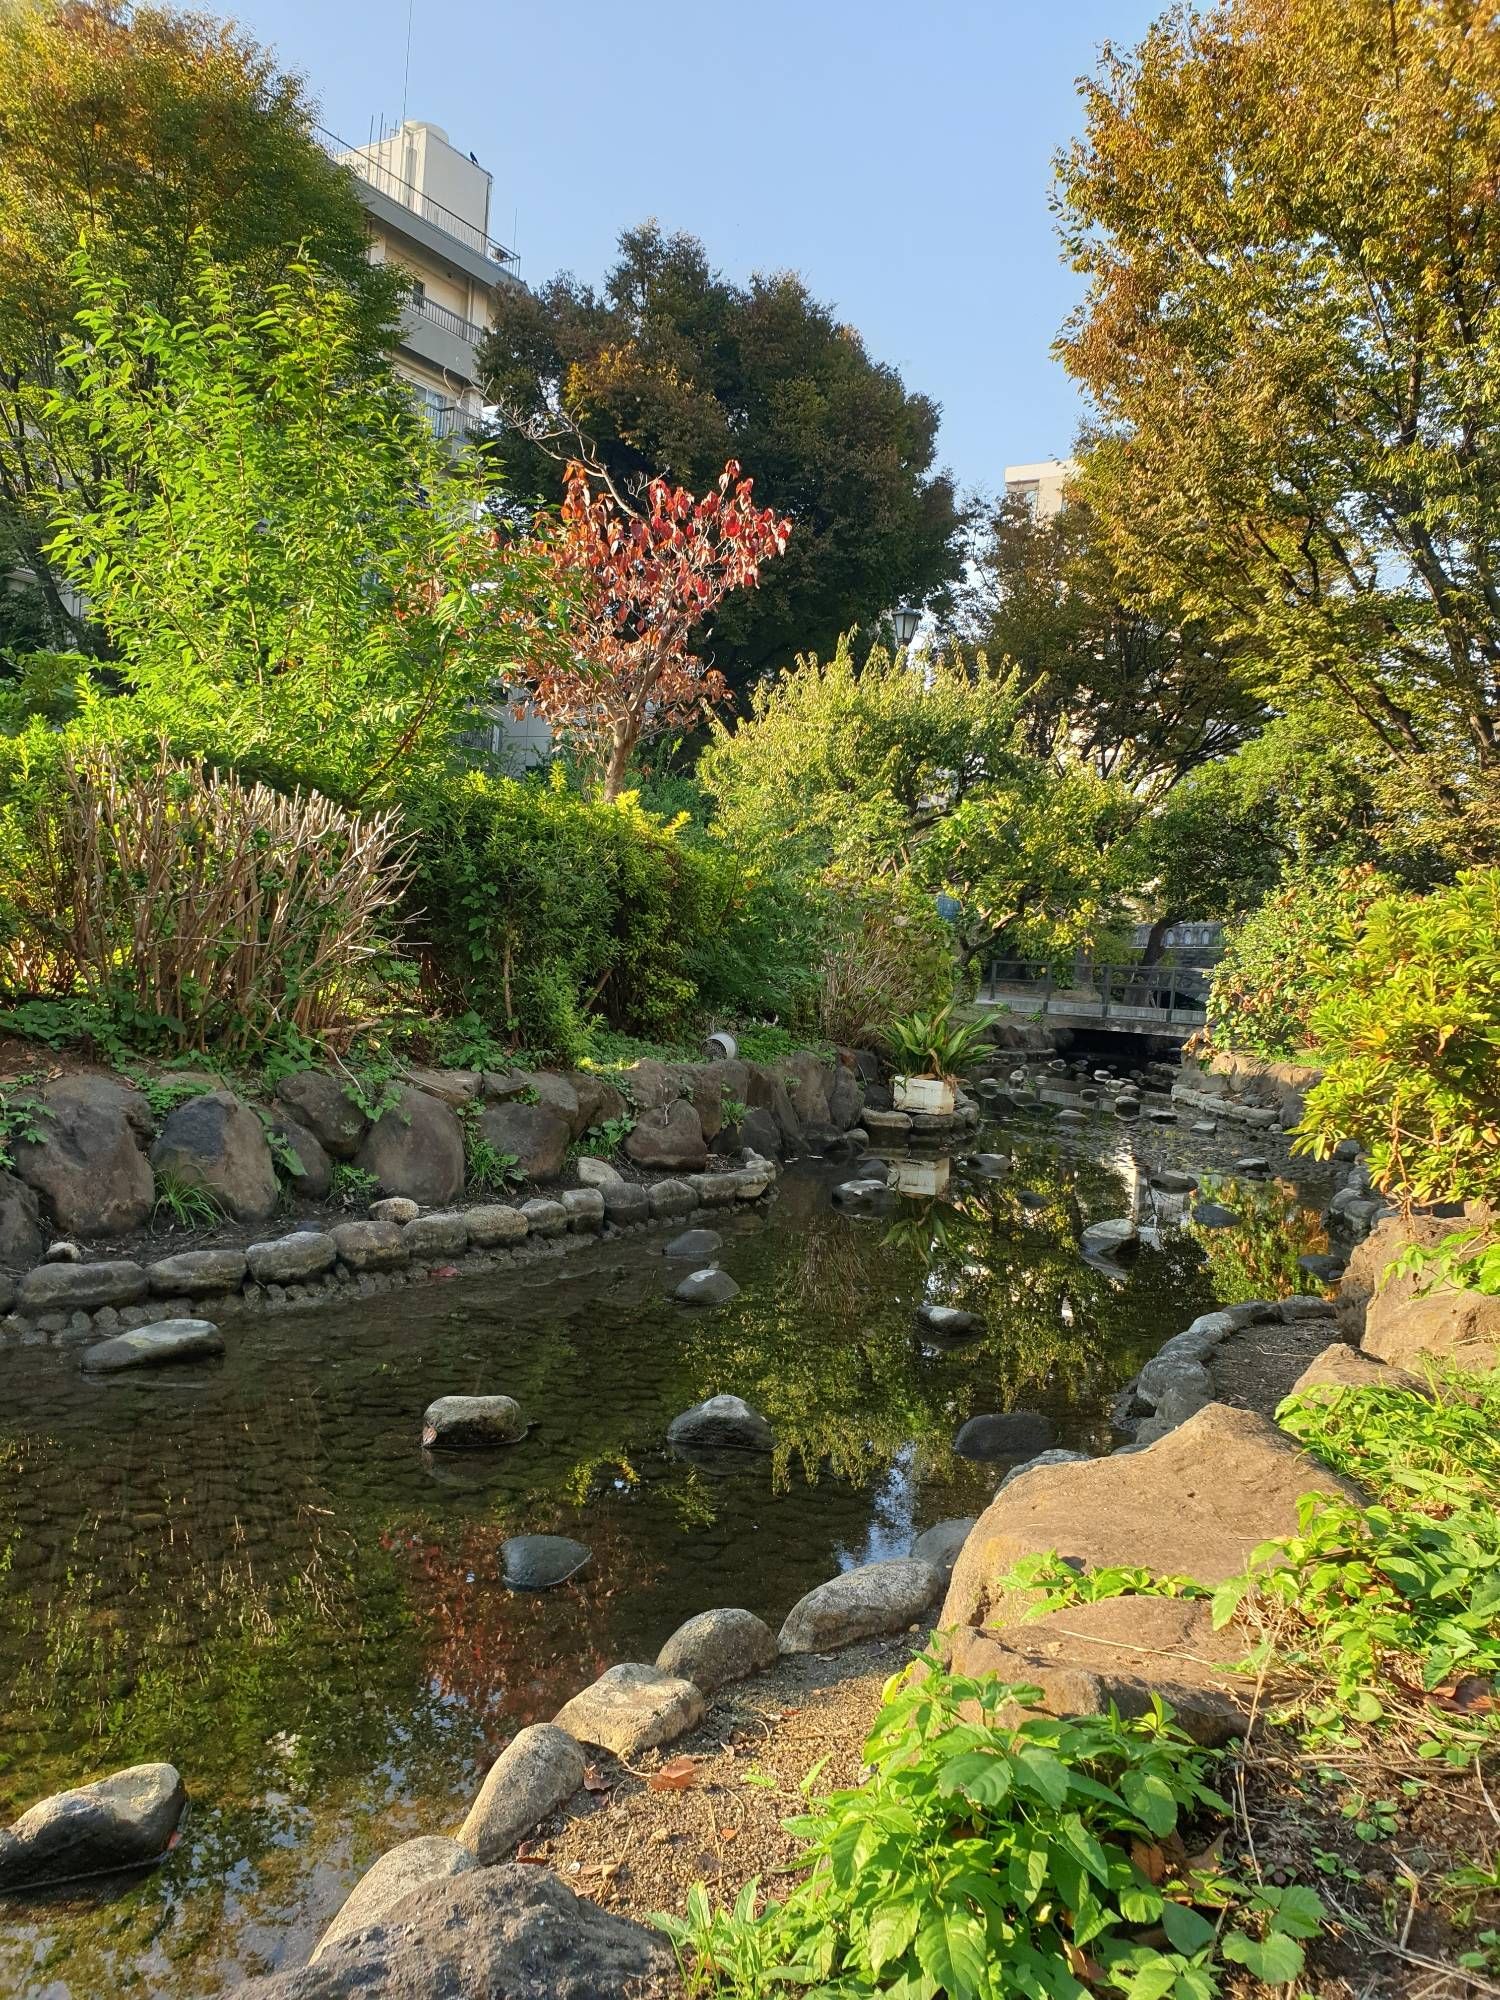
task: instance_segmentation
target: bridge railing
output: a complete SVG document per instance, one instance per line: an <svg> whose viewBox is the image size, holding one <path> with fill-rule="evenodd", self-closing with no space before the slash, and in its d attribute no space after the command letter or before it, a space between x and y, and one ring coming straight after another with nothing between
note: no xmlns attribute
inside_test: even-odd
<svg viewBox="0 0 1500 2000"><path fill-rule="evenodd" d="M1138 1027L1198 1028L1204 1024L1211 973L1200 967L1082 962L1061 977L1050 967L1023 960L996 959L989 961L979 999L1015 1008Z"/></svg>

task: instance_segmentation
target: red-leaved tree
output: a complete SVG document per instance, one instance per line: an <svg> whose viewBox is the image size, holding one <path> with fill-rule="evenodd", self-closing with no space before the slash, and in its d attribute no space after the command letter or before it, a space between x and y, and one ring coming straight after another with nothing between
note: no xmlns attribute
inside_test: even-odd
<svg viewBox="0 0 1500 2000"><path fill-rule="evenodd" d="M785 550L792 523L752 504L752 483L731 460L713 489L701 498L659 479L650 483L641 513L631 512L612 492L595 490L583 466L569 465L560 520L543 530L540 544L575 598L565 662L536 666L526 679L530 704L556 729L566 734L601 774L604 797L618 797L635 747L645 737L687 725L729 693L722 676L690 650L689 639L730 591L756 585L762 561Z"/></svg>

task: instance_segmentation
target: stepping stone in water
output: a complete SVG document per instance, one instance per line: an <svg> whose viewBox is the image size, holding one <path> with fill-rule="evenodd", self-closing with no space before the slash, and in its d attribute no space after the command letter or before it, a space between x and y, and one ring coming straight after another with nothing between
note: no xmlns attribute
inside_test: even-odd
<svg viewBox="0 0 1500 2000"><path fill-rule="evenodd" d="M513 1590L541 1590L557 1587L579 1573L592 1559L592 1553L585 1545L566 1537L546 1535L524 1535L507 1539L500 1548L501 1571L504 1582Z"/></svg>
<svg viewBox="0 0 1500 2000"><path fill-rule="evenodd" d="M692 1273L675 1288L674 1297L682 1303L697 1306L721 1305L729 1302L739 1295L740 1287L728 1273L716 1268L709 1268Z"/></svg>
<svg viewBox="0 0 1500 2000"><path fill-rule="evenodd" d="M673 1238L666 1244L663 1255L670 1259L686 1259L701 1262L716 1255L722 1247L722 1239L715 1231L704 1229L691 1229Z"/></svg>
<svg viewBox="0 0 1500 2000"><path fill-rule="evenodd" d="M985 1462L1034 1457L1052 1446L1055 1432L1050 1420L1036 1413L1021 1411L978 1415L968 1420L958 1431L954 1444L955 1453L970 1459Z"/></svg>
<svg viewBox="0 0 1500 2000"><path fill-rule="evenodd" d="M197 1319L174 1319L157 1322L116 1335L85 1350L81 1364L89 1373L109 1373L213 1355L222 1355L225 1350L224 1338L215 1323Z"/></svg>

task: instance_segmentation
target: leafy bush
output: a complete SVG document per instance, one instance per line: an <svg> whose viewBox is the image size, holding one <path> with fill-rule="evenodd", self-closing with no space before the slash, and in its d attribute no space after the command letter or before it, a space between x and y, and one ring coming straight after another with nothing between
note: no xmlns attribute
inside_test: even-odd
<svg viewBox="0 0 1500 2000"><path fill-rule="evenodd" d="M29 863L5 883L10 935L0 947L0 979L12 991L29 986L82 995L108 1011L150 1025L173 1044L247 1050L285 1029L317 1037L347 1019L379 937L379 918L400 894L405 845L388 813L360 819L314 794L289 797L173 759L161 744L148 764L136 768L105 749L64 749L56 778L36 801Z"/></svg>
<svg viewBox="0 0 1500 2000"><path fill-rule="evenodd" d="M1324 1158L1343 1137L1356 1138L1368 1156L1375 1183L1402 1203L1500 1198L1500 868L1463 874L1454 885L1422 897L1386 894L1366 907L1361 928L1327 980L1311 1020L1325 1074L1308 1098L1300 1143Z"/></svg>
<svg viewBox="0 0 1500 2000"><path fill-rule="evenodd" d="M1323 1907L1311 1889L1251 1888L1217 1867L1170 1859L1189 1820L1228 1811L1206 1782L1213 1758L1176 1729L1162 1705L1143 1718L1028 1716L1012 1727L1000 1711L1038 1699L1035 1690L949 1676L930 1658L922 1681L893 1680L864 1754L875 1774L864 1787L834 1793L788 1827L806 1841L801 1879L786 1901L753 1914L757 1885L750 1883L732 1910L714 1913L701 1886L690 1894L686 1921L657 1916L688 1965L689 1989L757 2000L769 1991L805 1985L831 1996L944 1994L948 2000L991 2000L1014 1993L1073 2000L1090 1987L1111 1987L1137 2000L1213 2000L1223 1959L1238 1962L1269 1984L1293 1980L1303 1968L1302 1939L1318 1933Z"/></svg>
<svg viewBox="0 0 1500 2000"><path fill-rule="evenodd" d="M826 884L827 916L817 968L817 1018L823 1033L832 1042L855 1046L870 1045L893 1016L940 1008L953 994L955 967L952 937L930 899L899 878L881 877L861 882L834 874Z"/></svg>
<svg viewBox="0 0 1500 2000"><path fill-rule="evenodd" d="M1370 867L1328 873L1302 872L1291 877L1229 937L1223 957L1215 971L1207 1011L1207 1037L1217 1047L1272 1059L1311 1059L1312 1016L1352 939L1361 917L1385 886Z"/></svg>
<svg viewBox="0 0 1500 2000"><path fill-rule="evenodd" d="M702 1010L758 1012L794 984L801 944L793 925L780 922L776 892L745 871L724 849L694 840L684 824L657 820L629 796L613 802L585 800L555 782L503 779L470 772L419 794L410 809L420 828L411 898L428 993L447 1008L477 1016L524 1046L572 1058L589 1053L589 1018L597 1011L611 1028L667 1039L682 1034Z"/></svg>

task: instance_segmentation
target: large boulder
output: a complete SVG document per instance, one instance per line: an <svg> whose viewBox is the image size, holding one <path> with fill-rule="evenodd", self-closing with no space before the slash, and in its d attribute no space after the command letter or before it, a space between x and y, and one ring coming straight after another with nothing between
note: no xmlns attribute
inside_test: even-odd
<svg viewBox="0 0 1500 2000"><path fill-rule="evenodd" d="M492 1766L456 1838L485 1867L503 1860L522 1840L584 1784L585 1758L575 1738L553 1724L540 1724L521 1729Z"/></svg>
<svg viewBox="0 0 1500 2000"><path fill-rule="evenodd" d="M1500 1359L1500 1297L1444 1288L1424 1296L1413 1297L1387 1310L1384 1294L1378 1295L1367 1308L1362 1350L1380 1361L1395 1367L1419 1367L1425 1362L1437 1362L1476 1372L1490 1370Z"/></svg>
<svg viewBox="0 0 1500 2000"><path fill-rule="evenodd" d="M277 1208L278 1188L271 1152L259 1116L229 1092L217 1089L190 1099L169 1111L151 1151L151 1165L159 1176L172 1178L185 1187L204 1189L222 1212L238 1222L264 1222Z"/></svg>
<svg viewBox="0 0 1500 2000"><path fill-rule="evenodd" d="M465 1163L462 1125L451 1106L410 1086L402 1086L397 1099L368 1130L355 1157L359 1167L375 1176L384 1195L405 1196L426 1206L444 1206L456 1200L463 1192Z"/></svg>
<svg viewBox="0 0 1500 2000"><path fill-rule="evenodd" d="M133 1766L81 1787L41 1800L0 1835L0 1893L141 1866L158 1860L170 1846L187 1800L180 1775L170 1764L156 1763Z"/></svg>
<svg viewBox="0 0 1500 2000"><path fill-rule="evenodd" d="M324 1071L306 1071L287 1076L277 1086L276 1095L298 1122L309 1130L327 1153L335 1160L353 1160L371 1121L355 1103L346 1084L337 1077Z"/></svg>
<svg viewBox="0 0 1500 2000"><path fill-rule="evenodd" d="M152 1172L138 1140L149 1131L149 1117L140 1094L101 1077L73 1076L55 1079L34 1093L44 1109L37 1122L40 1138L16 1137L11 1144L18 1176L43 1197L56 1224L71 1235L87 1237L128 1232L146 1224L156 1200Z"/></svg>
<svg viewBox="0 0 1500 2000"><path fill-rule="evenodd" d="M36 1261L47 1246L48 1233L43 1227L39 1200L35 1191L14 1174L0 1170L0 1263L22 1268Z"/></svg>
<svg viewBox="0 0 1500 2000"><path fill-rule="evenodd" d="M518 1172L531 1182L551 1181L560 1175L573 1134L569 1118L556 1105L510 1101L488 1104L478 1118L479 1136L499 1153L515 1157Z"/></svg>
<svg viewBox="0 0 1500 2000"><path fill-rule="evenodd" d="M325 1200L332 1189L332 1160L325 1148L308 1127L286 1112L277 1112L270 1116L266 1128L269 1142L297 1196L315 1202Z"/></svg>
<svg viewBox="0 0 1500 2000"><path fill-rule="evenodd" d="M803 1124L827 1125L831 1122L828 1089L830 1080L828 1068L814 1052L802 1050L780 1060L775 1066L782 1076L795 1113Z"/></svg>
<svg viewBox="0 0 1500 2000"><path fill-rule="evenodd" d="M565 1072L566 1080L574 1090L578 1103L581 1130L585 1131L602 1126L624 1115L626 1110L625 1098L617 1088L596 1073L579 1070Z"/></svg>
<svg viewBox="0 0 1500 2000"><path fill-rule="evenodd" d="M791 1654L826 1651L869 1637L900 1632L926 1615L943 1591L944 1573L931 1563L908 1558L862 1565L845 1572L804 1595L787 1615L778 1638L781 1652Z"/></svg>
<svg viewBox="0 0 1500 2000"><path fill-rule="evenodd" d="M664 2000L676 1987L672 1954L662 1938L644 1927L579 1898L548 1870L509 1863L460 1873L455 1879L430 1881L410 1891L376 1920L340 1937L312 1965L252 1981L239 1989L237 2000L622 2000Z"/></svg>
<svg viewBox="0 0 1500 2000"><path fill-rule="evenodd" d="M1421 1377L1398 1367L1392 1367L1342 1341L1334 1341L1315 1356L1293 1384L1288 1394L1292 1396L1316 1395L1319 1400L1329 1400L1350 1389L1377 1388L1399 1389L1424 1396L1430 1396L1428 1385Z"/></svg>
<svg viewBox="0 0 1500 2000"><path fill-rule="evenodd" d="M658 1169L703 1170L707 1160L707 1145L698 1113L687 1099L677 1098L661 1108L641 1112L625 1142L626 1155L641 1166Z"/></svg>
<svg viewBox="0 0 1500 2000"><path fill-rule="evenodd" d="M557 1726L583 1742L604 1748L627 1761L696 1727L707 1710L702 1691L691 1682L644 1663L619 1663L565 1704L554 1719Z"/></svg>
<svg viewBox="0 0 1500 2000"><path fill-rule="evenodd" d="M381 1921L404 1898L430 1882L449 1879L479 1865L472 1851L454 1840L436 1835L407 1840L382 1854L360 1880L324 1932L308 1960L313 1966L338 1941Z"/></svg>
<svg viewBox="0 0 1500 2000"><path fill-rule="evenodd" d="M964 1626L953 1634L946 1647L952 1671L968 1677L989 1677L1017 1686L1031 1685L1040 1689L1039 1709L1057 1716L1105 1713L1113 1703L1125 1717L1146 1715L1158 1694L1172 1707L1177 1723L1198 1742L1211 1746L1243 1733L1254 1683L1233 1670L1248 1650L1243 1635L1232 1630L1214 1631L1209 1605L1202 1600L1130 1596L1073 1606L1029 1623L977 1631Z"/></svg>
<svg viewBox="0 0 1500 2000"><path fill-rule="evenodd" d="M828 1096L829 1121L840 1130L847 1131L858 1122L864 1106L864 1087L852 1070L841 1065L836 1070Z"/></svg>
<svg viewBox="0 0 1500 2000"><path fill-rule="evenodd" d="M998 1581L1024 1556L1051 1550L1086 1569L1124 1565L1170 1575L1189 1575L1211 1587L1238 1572L1260 1541L1296 1531L1298 1498L1313 1490L1359 1500L1357 1491L1303 1452L1286 1434L1255 1413L1214 1402L1146 1450L1032 1470L996 1497L978 1521L955 1566L940 1622L944 1627L1002 1625L1018 1621L1032 1600L1032 1593L1006 1590Z"/></svg>
<svg viewBox="0 0 1500 2000"><path fill-rule="evenodd" d="M580 1136L587 1124L578 1092L570 1078L555 1072L540 1071L532 1074L530 1084L538 1103L558 1111L568 1122L570 1139Z"/></svg>

